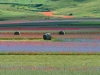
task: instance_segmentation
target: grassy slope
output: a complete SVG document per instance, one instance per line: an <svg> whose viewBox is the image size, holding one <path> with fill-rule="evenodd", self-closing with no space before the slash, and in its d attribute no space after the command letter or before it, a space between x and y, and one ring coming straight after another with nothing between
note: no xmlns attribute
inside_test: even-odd
<svg viewBox="0 0 100 75"><path fill-rule="evenodd" d="M99 15L100 12L99 7L100 3L99 0L93 1L95 0L61 0L54 2L53 2L49 0L48 1L46 0L34 0L32 3L31 0L24 0L26 1L21 0L17 0L17 3L24 4L45 4L39 8L48 8L52 10L50 11L53 11L55 15L59 14L60 15L70 15L68 14L72 13L74 17L100 17L100 13ZM40 19L43 19L44 18L43 15L39 14L35 12L30 11L22 9L17 9L17 7L9 7L12 5L6 5L8 4L4 5L6 4L2 5L0 3L0 15L1 15L0 17L12 17L25 16L23 17L28 16L32 16L32 19L34 15L35 16L34 19L38 18L39 20L40 18L41 17L43 17ZM38 10L37 9L36 7L32 7L30 8L26 6L24 6L25 9L34 9ZM10 0L9 4L10 3L16 3L15 0ZM3 2L7 3L3 0L0 1L1 3ZM30 19L29 18L31 19L31 17L27 17L26 19ZM40 17L37 17L37 16L41 16ZM23 8L23 7L19 7L22 8ZM10 10L7 10L8 9Z"/></svg>
<svg viewBox="0 0 100 75"><path fill-rule="evenodd" d="M38 3L42 3L42 4L46 1L48 0L0 0L1 3L15 3L25 4L36 3L37 4ZM18 2L16 2L16 1L17 1ZM31 2L32 1L34 2Z"/></svg>
<svg viewBox="0 0 100 75"><path fill-rule="evenodd" d="M100 12L99 8L100 2L99 4L99 0L94 1L92 0L90 1L86 0L88 1L78 2L68 2L67 4L67 0L64 4L61 4L62 5L67 6L65 7L56 9L55 13L57 14L61 14L68 15L71 13L73 13L73 16L78 17L85 17L85 16L89 17L87 16L92 17L100 17L99 11ZM60 5L61 1L59 4ZM69 4L68 5L68 3L69 3Z"/></svg>
<svg viewBox="0 0 100 75"><path fill-rule="evenodd" d="M25 10L21 9L17 9L17 7L10 7L11 5L6 4L8 5L2 4L0 4L0 18L4 18L5 20L5 18L11 20L9 19L14 19L19 18L17 19L23 19L30 20L32 17L33 19L40 18L40 20L43 16L44 15L38 14L38 13ZM21 18L21 17L22 17L23 18Z"/></svg>

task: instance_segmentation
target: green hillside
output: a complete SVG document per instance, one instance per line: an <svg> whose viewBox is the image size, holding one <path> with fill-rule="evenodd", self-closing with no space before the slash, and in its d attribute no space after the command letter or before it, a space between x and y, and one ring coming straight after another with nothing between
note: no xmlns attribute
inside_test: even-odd
<svg viewBox="0 0 100 75"><path fill-rule="evenodd" d="M95 0L0 0L0 20L18 19L26 19L30 20L33 19L31 20L36 19L44 19L47 17L41 14L38 13L41 12L51 12L49 11L53 12L54 15L60 15L69 16L69 15L74 17L77 18L81 17L82 18L84 17L89 18L87 17L92 18L98 18L100 17L100 13L99 15L100 11L99 7L100 3L99 0L93 1ZM51 19L56 17L50 17Z"/></svg>
<svg viewBox="0 0 100 75"><path fill-rule="evenodd" d="M69 2L67 5L67 2L62 5L66 7L61 8L61 5L60 8L56 9L55 13L58 14L70 15L69 14L69 13L73 13L73 16L80 17L100 17L100 13L99 15L100 11L99 7L100 3L99 0L93 1L95 0L85 0L83 1L79 0L75 1L75 0L73 2ZM60 5L60 4L59 3L59 5ZM68 6L68 4L69 4L69 5Z"/></svg>
<svg viewBox="0 0 100 75"><path fill-rule="evenodd" d="M1 3L17 3L24 4L28 4L37 3L35 4L39 3L43 3L48 0L0 0Z"/></svg>

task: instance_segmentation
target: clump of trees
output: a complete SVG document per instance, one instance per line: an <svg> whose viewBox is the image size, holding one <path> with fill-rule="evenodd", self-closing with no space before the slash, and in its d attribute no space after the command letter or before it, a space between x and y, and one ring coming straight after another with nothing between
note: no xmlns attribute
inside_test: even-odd
<svg viewBox="0 0 100 75"><path fill-rule="evenodd" d="M11 7L16 7L18 9L22 9L30 11L41 12L48 12L52 9L50 8L44 7L40 7L44 5L42 4L21 4L17 3L13 3L12 2ZM35 9L31 10L30 8L36 8L38 10L33 10ZM28 7L28 9L25 9L25 7Z"/></svg>
<svg viewBox="0 0 100 75"><path fill-rule="evenodd" d="M75 0L73 1L82 2L87 1L89 0Z"/></svg>
<svg viewBox="0 0 100 75"><path fill-rule="evenodd" d="M0 21L4 21L8 19L0 18Z"/></svg>

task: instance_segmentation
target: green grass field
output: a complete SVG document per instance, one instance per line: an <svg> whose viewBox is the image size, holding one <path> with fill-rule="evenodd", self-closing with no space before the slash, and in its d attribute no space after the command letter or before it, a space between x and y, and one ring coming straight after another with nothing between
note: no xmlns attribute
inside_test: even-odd
<svg viewBox="0 0 100 75"><path fill-rule="evenodd" d="M32 4L36 3L34 4L40 3L44 3L42 4L46 3L44 2L48 0L23 0L25 1L21 0L7 0L9 1L5 0L0 0L1 3L15 3L26 4L30 4L34 3ZM31 3L31 1L32 1L32 2Z"/></svg>
<svg viewBox="0 0 100 75"><path fill-rule="evenodd" d="M13 7L11 6L12 4L0 4L0 19L2 22L3 20L38 20L38 19L45 19L46 17L44 15L38 13L38 12L29 11L35 9L35 8L32 8L32 9L31 8L30 9L27 6L15 6L15 7ZM29 9L29 10L28 9Z"/></svg>
<svg viewBox="0 0 100 75"><path fill-rule="evenodd" d="M40 75L81 75L79 74L84 75L98 75L100 74L99 70L100 70L99 58L100 59L99 55L0 55L0 74L3 75L28 75L26 74L31 75L37 75L35 74Z"/></svg>
<svg viewBox="0 0 100 75"><path fill-rule="evenodd" d="M93 1L95 0L69 0L71 1L67 0L60 0L56 1L46 0L24 0L26 1L20 0L11 0L5 1L7 0L1 0L0 3L1 3L0 6L0 20L17 20L15 19L19 20L17 19L24 20L30 20L39 19L43 19L47 18L43 15L38 13L39 11L43 11L47 9L48 9L53 12L54 15L63 15L67 16L72 13L75 18L100 18L100 14L99 14L100 12L99 7L100 3L99 0ZM48 19L55 19L58 17L51 17ZM42 4L41 6L37 6L34 4ZM10 4L1 4L3 3L12 3ZM14 4L14 3L18 3L19 4Z"/></svg>

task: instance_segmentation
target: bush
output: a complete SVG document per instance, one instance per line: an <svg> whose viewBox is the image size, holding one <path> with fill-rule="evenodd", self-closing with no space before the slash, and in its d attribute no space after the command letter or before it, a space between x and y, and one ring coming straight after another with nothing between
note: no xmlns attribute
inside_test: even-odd
<svg viewBox="0 0 100 75"><path fill-rule="evenodd" d="M17 5L15 4L11 4L11 7L15 7Z"/></svg>
<svg viewBox="0 0 100 75"><path fill-rule="evenodd" d="M72 16L74 14L70 13L69 16Z"/></svg>
<svg viewBox="0 0 100 75"><path fill-rule="evenodd" d="M43 5L44 4L35 4L35 7L39 7Z"/></svg>
<svg viewBox="0 0 100 75"><path fill-rule="evenodd" d="M2 19L4 18L0 19L0 21L5 21L7 19Z"/></svg>

